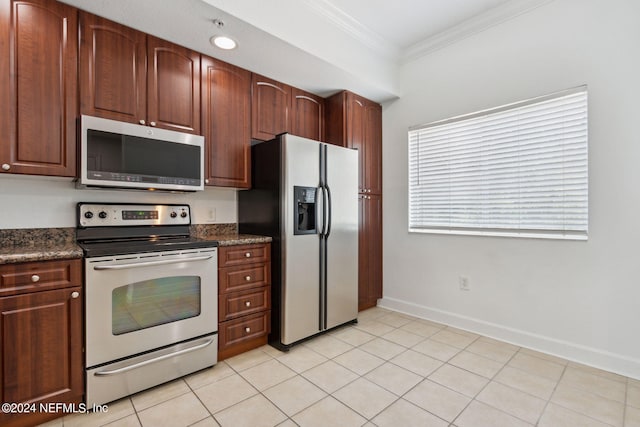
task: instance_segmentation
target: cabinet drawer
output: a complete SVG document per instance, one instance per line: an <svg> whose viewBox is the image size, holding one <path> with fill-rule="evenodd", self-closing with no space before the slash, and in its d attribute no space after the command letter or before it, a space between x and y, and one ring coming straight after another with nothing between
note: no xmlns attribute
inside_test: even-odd
<svg viewBox="0 0 640 427"><path fill-rule="evenodd" d="M270 310L267 311L220 323L218 332L219 336L219 350L224 350L232 346L239 345L246 341L265 336L270 332Z"/></svg>
<svg viewBox="0 0 640 427"><path fill-rule="evenodd" d="M219 247L219 260L218 265L220 268L252 263L265 262L270 261L270 244L256 244L232 246L223 247Z"/></svg>
<svg viewBox="0 0 640 427"><path fill-rule="evenodd" d="M255 313L266 310L270 308L270 286L266 286L253 290L231 293L219 296L219 320L222 322L234 318Z"/></svg>
<svg viewBox="0 0 640 427"><path fill-rule="evenodd" d="M246 290L271 284L270 275L270 263L263 263L261 264L254 264L247 266L242 266L219 269L218 285L220 294L239 291Z"/></svg>
<svg viewBox="0 0 640 427"><path fill-rule="evenodd" d="M82 263L80 259L74 259L70 260L43 261L0 265L0 296L12 295L22 293L31 292L82 285Z"/></svg>

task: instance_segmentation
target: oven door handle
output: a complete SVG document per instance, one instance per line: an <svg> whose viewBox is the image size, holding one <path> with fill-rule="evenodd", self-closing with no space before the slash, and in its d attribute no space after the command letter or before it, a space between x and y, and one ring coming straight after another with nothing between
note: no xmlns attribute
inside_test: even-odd
<svg viewBox="0 0 640 427"><path fill-rule="evenodd" d="M132 263L112 265L99 265L93 266L93 270L120 270L129 268L133 268L151 266L169 264L174 263L187 262L191 262L207 260L211 259L214 256L211 255L207 256L203 256L187 258L179 259L172 259L153 261L148 261L137 263Z"/></svg>
<svg viewBox="0 0 640 427"><path fill-rule="evenodd" d="M187 348L151 359L132 364L121 368L105 371L99 371L94 373L95 376L108 376L115 375L135 369L142 367L149 364L154 363L170 358L180 355L199 350L208 346L212 344L215 339L211 338L206 341L206 342Z"/></svg>

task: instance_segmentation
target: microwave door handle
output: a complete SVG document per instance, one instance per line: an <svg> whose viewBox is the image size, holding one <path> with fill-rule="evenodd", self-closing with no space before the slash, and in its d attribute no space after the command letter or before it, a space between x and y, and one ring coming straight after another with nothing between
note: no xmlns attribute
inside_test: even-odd
<svg viewBox="0 0 640 427"><path fill-rule="evenodd" d="M93 270L120 270L124 269L151 266L170 264L174 263L189 262L193 262L207 260L211 259L214 256L211 255L207 256L203 256L181 259L162 260L156 261L149 261L137 263L132 263L113 265L99 265L93 266Z"/></svg>

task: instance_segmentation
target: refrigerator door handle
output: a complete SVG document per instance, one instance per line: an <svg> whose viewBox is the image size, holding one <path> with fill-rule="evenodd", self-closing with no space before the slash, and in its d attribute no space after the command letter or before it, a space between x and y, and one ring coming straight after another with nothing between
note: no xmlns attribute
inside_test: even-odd
<svg viewBox="0 0 640 427"><path fill-rule="evenodd" d="M326 226L327 212L327 208L326 199L324 193L324 189L321 184L317 189L316 196L316 213L315 213L317 220L317 231L320 236L323 236L325 231ZM320 211L323 214L319 215Z"/></svg>
<svg viewBox="0 0 640 427"><path fill-rule="evenodd" d="M327 238L328 238L331 232L332 213L332 209L331 192L329 186L325 184L325 188L327 197L328 213L326 220L326 231L324 234L326 239ZM323 221L324 222L324 218Z"/></svg>

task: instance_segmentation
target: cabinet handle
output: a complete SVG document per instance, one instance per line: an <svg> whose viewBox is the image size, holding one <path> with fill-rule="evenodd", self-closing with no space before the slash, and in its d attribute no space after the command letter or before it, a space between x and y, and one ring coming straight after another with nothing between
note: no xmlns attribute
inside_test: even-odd
<svg viewBox="0 0 640 427"><path fill-rule="evenodd" d="M156 126L156 122L152 121L150 122L150 126L155 127Z"/></svg>
<svg viewBox="0 0 640 427"><path fill-rule="evenodd" d="M251 276L247 275L246 277L245 275L245 280L247 281L251 281Z"/></svg>
<svg viewBox="0 0 640 427"><path fill-rule="evenodd" d="M31 281L34 283L38 282L40 280L40 276L35 274L31 276Z"/></svg>
<svg viewBox="0 0 640 427"><path fill-rule="evenodd" d="M245 333L249 333L251 332L251 328L249 327L245 327Z"/></svg>
<svg viewBox="0 0 640 427"><path fill-rule="evenodd" d="M245 304L246 307L250 307L251 306L251 302L250 301L246 301Z"/></svg>
<svg viewBox="0 0 640 427"><path fill-rule="evenodd" d="M143 119L139 120L139 122L141 125L145 125L146 124L145 120L141 120Z"/></svg>
<svg viewBox="0 0 640 427"><path fill-rule="evenodd" d="M5 163L6 164L2 164L2 168L5 172L6 171L10 170L11 166L10 165Z"/></svg>
<svg viewBox="0 0 640 427"><path fill-rule="evenodd" d="M245 255L246 258L250 258L251 257L251 253L250 252L246 252Z"/></svg>
<svg viewBox="0 0 640 427"><path fill-rule="evenodd" d="M72 292L71 297L71 298L75 299L79 297L79 292L76 291Z"/></svg>

